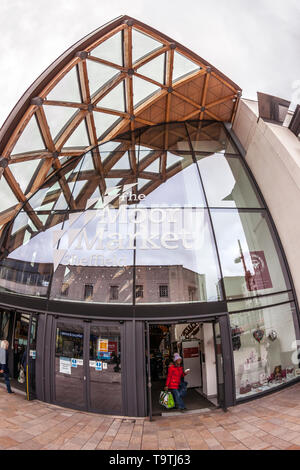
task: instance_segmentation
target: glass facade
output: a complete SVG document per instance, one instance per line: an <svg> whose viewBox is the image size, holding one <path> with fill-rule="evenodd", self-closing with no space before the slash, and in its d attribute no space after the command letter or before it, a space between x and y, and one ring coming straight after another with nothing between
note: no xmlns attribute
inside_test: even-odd
<svg viewBox="0 0 300 470"><path fill-rule="evenodd" d="M46 183L28 200L11 224L3 241L8 254L0 263L0 289L4 291L66 301L129 304L186 303L258 298L291 290L282 257L266 211L241 157L226 133L222 123L211 121L190 121L186 123L173 123L137 129L134 136L135 145L133 149L131 133L123 134L80 157L72 157L62 167L60 171L50 175ZM99 155L102 162L101 171L96 164Z"/></svg>
<svg viewBox="0 0 300 470"><path fill-rule="evenodd" d="M221 123L210 121L191 121L186 123L172 123L138 129L133 138L131 133L122 134L113 141L98 146L82 156L69 158L58 172L49 171L48 180L26 203L9 226L3 239L6 252L0 263L0 291L68 302L134 305L183 304L226 301L230 315L237 399L266 391L296 378L298 369L296 334L298 330L292 291L282 254L267 211L243 160ZM68 357L67 350L61 351L64 330L57 329L56 357ZM78 406L82 406L83 388L79 375L80 388L75 384L73 402ZM64 394L63 373L56 368L56 395ZM79 351L83 333L74 329L73 336ZM94 360L93 351L93 336L91 336L90 360ZM103 386L95 381L95 390ZM1 328L5 331L5 316Z"/></svg>

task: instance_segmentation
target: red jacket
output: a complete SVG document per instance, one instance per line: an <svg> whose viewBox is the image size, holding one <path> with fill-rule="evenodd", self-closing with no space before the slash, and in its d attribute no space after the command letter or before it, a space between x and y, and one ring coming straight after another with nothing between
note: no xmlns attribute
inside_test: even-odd
<svg viewBox="0 0 300 470"><path fill-rule="evenodd" d="M185 374L183 371L183 367L181 366L176 366L172 364L173 365L170 365L168 369L168 373L166 381L166 386L170 389L178 389L181 381L181 378L185 376Z"/></svg>

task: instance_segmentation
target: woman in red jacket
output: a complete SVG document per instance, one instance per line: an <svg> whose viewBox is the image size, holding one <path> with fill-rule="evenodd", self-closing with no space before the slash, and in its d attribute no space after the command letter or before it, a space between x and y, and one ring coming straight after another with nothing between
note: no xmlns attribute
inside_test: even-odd
<svg viewBox="0 0 300 470"><path fill-rule="evenodd" d="M177 408L181 411L186 410L182 397L179 391L180 384L183 377L189 372L184 372L181 365L182 359L178 353L174 353L174 364L169 365L165 388L166 391L170 390L174 398L175 403Z"/></svg>

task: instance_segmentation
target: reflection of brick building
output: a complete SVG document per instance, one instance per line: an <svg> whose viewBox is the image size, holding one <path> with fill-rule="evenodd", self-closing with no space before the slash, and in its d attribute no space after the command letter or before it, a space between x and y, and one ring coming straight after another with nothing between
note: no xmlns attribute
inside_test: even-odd
<svg viewBox="0 0 300 470"><path fill-rule="evenodd" d="M57 299L111 303L132 303L132 298L134 271L133 267L121 267L67 266L60 265L55 272L52 280L50 297ZM170 266L136 266L135 271L136 282L135 295L137 303L179 302L196 301L207 301L205 274L199 274L180 265L172 265ZM7 258L0 267L0 289L7 291L30 295L46 297L48 292L53 265L45 263L30 263Z"/></svg>
<svg viewBox="0 0 300 470"><path fill-rule="evenodd" d="M52 284L51 297L56 298L84 301L83 300L98 302L131 303L132 299L133 279L134 271L132 267L96 267L64 266L60 265L55 273ZM207 301L205 274L198 274L180 265L172 266L136 266L136 295L136 303L180 302L187 301Z"/></svg>
<svg viewBox="0 0 300 470"><path fill-rule="evenodd" d="M52 264L46 263L31 263L9 258L7 258L1 262L0 269L0 290L19 293L22 294L46 297L47 295L52 269Z"/></svg>

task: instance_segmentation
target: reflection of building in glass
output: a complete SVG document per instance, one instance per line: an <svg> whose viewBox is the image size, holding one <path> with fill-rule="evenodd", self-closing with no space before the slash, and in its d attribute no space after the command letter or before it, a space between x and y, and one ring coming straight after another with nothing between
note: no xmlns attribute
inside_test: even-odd
<svg viewBox="0 0 300 470"><path fill-rule="evenodd" d="M89 300L94 302L107 303L111 302L124 303L132 303L133 291L133 267L93 267L59 266L53 278L51 292L51 298L69 298L75 301ZM180 266L136 266L136 276L135 297L137 303L182 302L207 302L205 275L200 275ZM87 289L91 293L85 296ZM64 293L66 288L69 294Z"/></svg>
<svg viewBox="0 0 300 470"><path fill-rule="evenodd" d="M47 295L49 285L52 271L52 265L44 263L30 263L10 258L2 262L0 270L0 289L11 292L36 296L46 297Z"/></svg>
<svg viewBox="0 0 300 470"><path fill-rule="evenodd" d="M133 295L133 267L64 266L60 265L54 274L50 284L52 264L38 264L34 265L16 260L10 259L1 268L0 289L7 291L11 291L23 294L45 297L51 285L50 298L70 299L76 301L88 301L104 303L114 302L121 303L132 303ZM207 302L205 275L200 275L181 266L136 266L136 277L135 294L136 302L154 303L165 302Z"/></svg>

